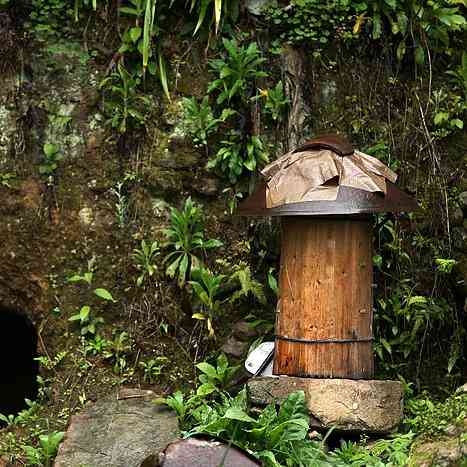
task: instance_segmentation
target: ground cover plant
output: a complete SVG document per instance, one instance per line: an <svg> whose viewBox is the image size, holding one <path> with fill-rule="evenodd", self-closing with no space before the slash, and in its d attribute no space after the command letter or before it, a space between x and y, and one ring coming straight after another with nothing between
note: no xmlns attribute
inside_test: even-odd
<svg viewBox="0 0 467 467"><path fill-rule="evenodd" d="M212 435L245 449L268 466L417 466L419 446L451 440L463 447L467 409L465 390L456 389L466 382L467 204L465 119L467 106L466 4L456 0L349 0L270 2L262 8L254 2L215 0L157 2L153 0L0 0L0 172L1 216L0 304L24 310L37 334L38 396L18 413L0 414L0 464L51 466L72 415L97 400L126 386L152 390L176 413L184 436ZM236 217L237 205L255 190L263 167L313 135L336 132L346 134L358 148L382 161L400 175L397 184L417 199L421 209L411 214L374 215L374 348L377 378L400 380L405 390L405 416L396 433L383 439L332 440L336 433L314 433L310 428L303 392L292 394L281 405L253 408L241 383L234 388L247 352L273 337L279 291L280 224L274 220Z"/></svg>

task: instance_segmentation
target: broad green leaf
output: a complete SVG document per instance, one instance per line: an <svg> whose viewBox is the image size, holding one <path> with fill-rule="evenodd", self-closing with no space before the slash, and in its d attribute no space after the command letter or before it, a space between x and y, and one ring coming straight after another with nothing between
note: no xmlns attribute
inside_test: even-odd
<svg viewBox="0 0 467 467"><path fill-rule="evenodd" d="M179 264L182 258L182 256L178 256L167 268L166 270L166 274L171 278L173 278L174 277ZM174 254L178 252L174 252L172 255Z"/></svg>
<svg viewBox="0 0 467 467"><path fill-rule="evenodd" d="M200 396L205 396L210 394L216 391L218 389L211 383L203 383L205 384L201 384L197 389L196 394Z"/></svg>
<svg viewBox="0 0 467 467"><path fill-rule="evenodd" d="M90 307L86 305L82 307L80 311L79 316L82 322L83 321L87 320L87 319L90 313Z"/></svg>
<svg viewBox="0 0 467 467"><path fill-rule="evenodd" d="M142 29L139 27L134 27L130 29L129 33L131 40L135 43L138 41L142 33Z"/></svg>
<svg viewBox="0 0 467 467"><path fill-rule="evenodd" d="M216 380L218 379L218 377L216 369L210 364L206 362L202 362L196 365L196 366L201 372L205 374L210 378Z"/></svg>
<svg viewBox="0 0 467 467"><path fill-rule="evenodd" d="M98 288L94 290L95 295L107 301L116 302L116 301L113 297L110 292L105 289L101 288Z"/></svg>
<svg viewBox="0 0 467 467"><path fill-rule="evenodd" d="M463 121L457 118L456 119L452 119L450 122L451 125L456 127L460 129L463 129L464 124Z"/></svg>
<svg viewBox="0 0 467 467"><path fill-rule="evenodd" d="M183 284L185 280L188 268L188 263L189 259L187 254L185 253L182 257L179 268L179 284Z"/></svg>
<svg viewBox="0 0 467 467"><path fill-rule="evenodd" d="M67 282L72 283L80 282L84 280L84 276L78 275L73 275L67 279Z"/></svg>
<svg viewBox="0 0 467 467"><path fill-rule="evenodd" d="M425 51L422 47L418 46L415 50L415 60L417 64L422 65L425 63Z"/></svg>
<svg viewBox="0 0 467 467"><path fill-rule="evenodd" d="M246 412L239 408L235 407L230 407L226 412L224 416L225 418L233 420L241 421L245 422L256 423L256 420L249 416Z"/></svg>
<svg viewBox="0 0 467 467"><path fill-rule="evenodd" d="M43 150L46 156L49 158L56 154L58 151L58 146L54 144L49 143L45 143L43 147Z"/></svg>

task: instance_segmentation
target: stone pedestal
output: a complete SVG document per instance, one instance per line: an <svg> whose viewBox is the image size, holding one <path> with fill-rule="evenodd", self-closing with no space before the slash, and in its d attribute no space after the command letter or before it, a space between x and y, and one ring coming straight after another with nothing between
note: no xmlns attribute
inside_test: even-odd
<svg viewBox="0 0 467 467"><path fill-rule="evenodd" d="M389 433L395 429L402 419L403 411L403 388L401 383L397 381L372 380L320 379L280 376L278 377L262 377L252 378L247 384L251 400L254 405L263 406L273 402L279 403L291 393L300 390L304 391L310 416L310 424L313 428L326 429L333 427L342 431L381 434Z"/></svg>

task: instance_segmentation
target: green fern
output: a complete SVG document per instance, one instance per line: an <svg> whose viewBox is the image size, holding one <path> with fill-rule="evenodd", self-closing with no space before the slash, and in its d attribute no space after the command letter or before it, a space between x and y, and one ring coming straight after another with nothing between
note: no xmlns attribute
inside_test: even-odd
<svg viewBox="0 0 467 467"><path fill-rule="evenodd" d="M257 299L261 304L265 304L266 302L263 285L252 277L252 274L249 266L242 263L237 266L235 272L231 275L230 280L232 282L237 280L241 288L234 292L229 302L233 303L243 298L245 298L251 295Z"/></svg>

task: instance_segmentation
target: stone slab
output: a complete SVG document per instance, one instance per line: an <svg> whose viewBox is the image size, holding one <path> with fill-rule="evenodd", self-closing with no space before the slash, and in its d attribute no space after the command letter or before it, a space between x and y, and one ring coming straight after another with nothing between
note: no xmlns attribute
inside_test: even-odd
<svg viewBox="0 0 467 467"><path fill-rule="evenodd" d="M151 403L155 396L151 391L132 390L126 389L96 402L72 417L64 439L59 448L54 467L139 467L144 463L149 466L148 459L157 459L159 452L163 451L168 444L176 440L179 434L177 417L173 412Z"/></svg>
<svg viewBox="0 0 467 467"><path fill-rule="evenodd" d="M326 429L333 427L342 431L378 434L390 433L396 428L402 419L403 411L403 388L401 383L397 381L377 380L321 379L280 376L278 377L259 377L250 379L247 384L252 404L263 406L273 402L279 403L291 393L300 390L304 391L310 415L310 424L313 428Z"/></svg>

